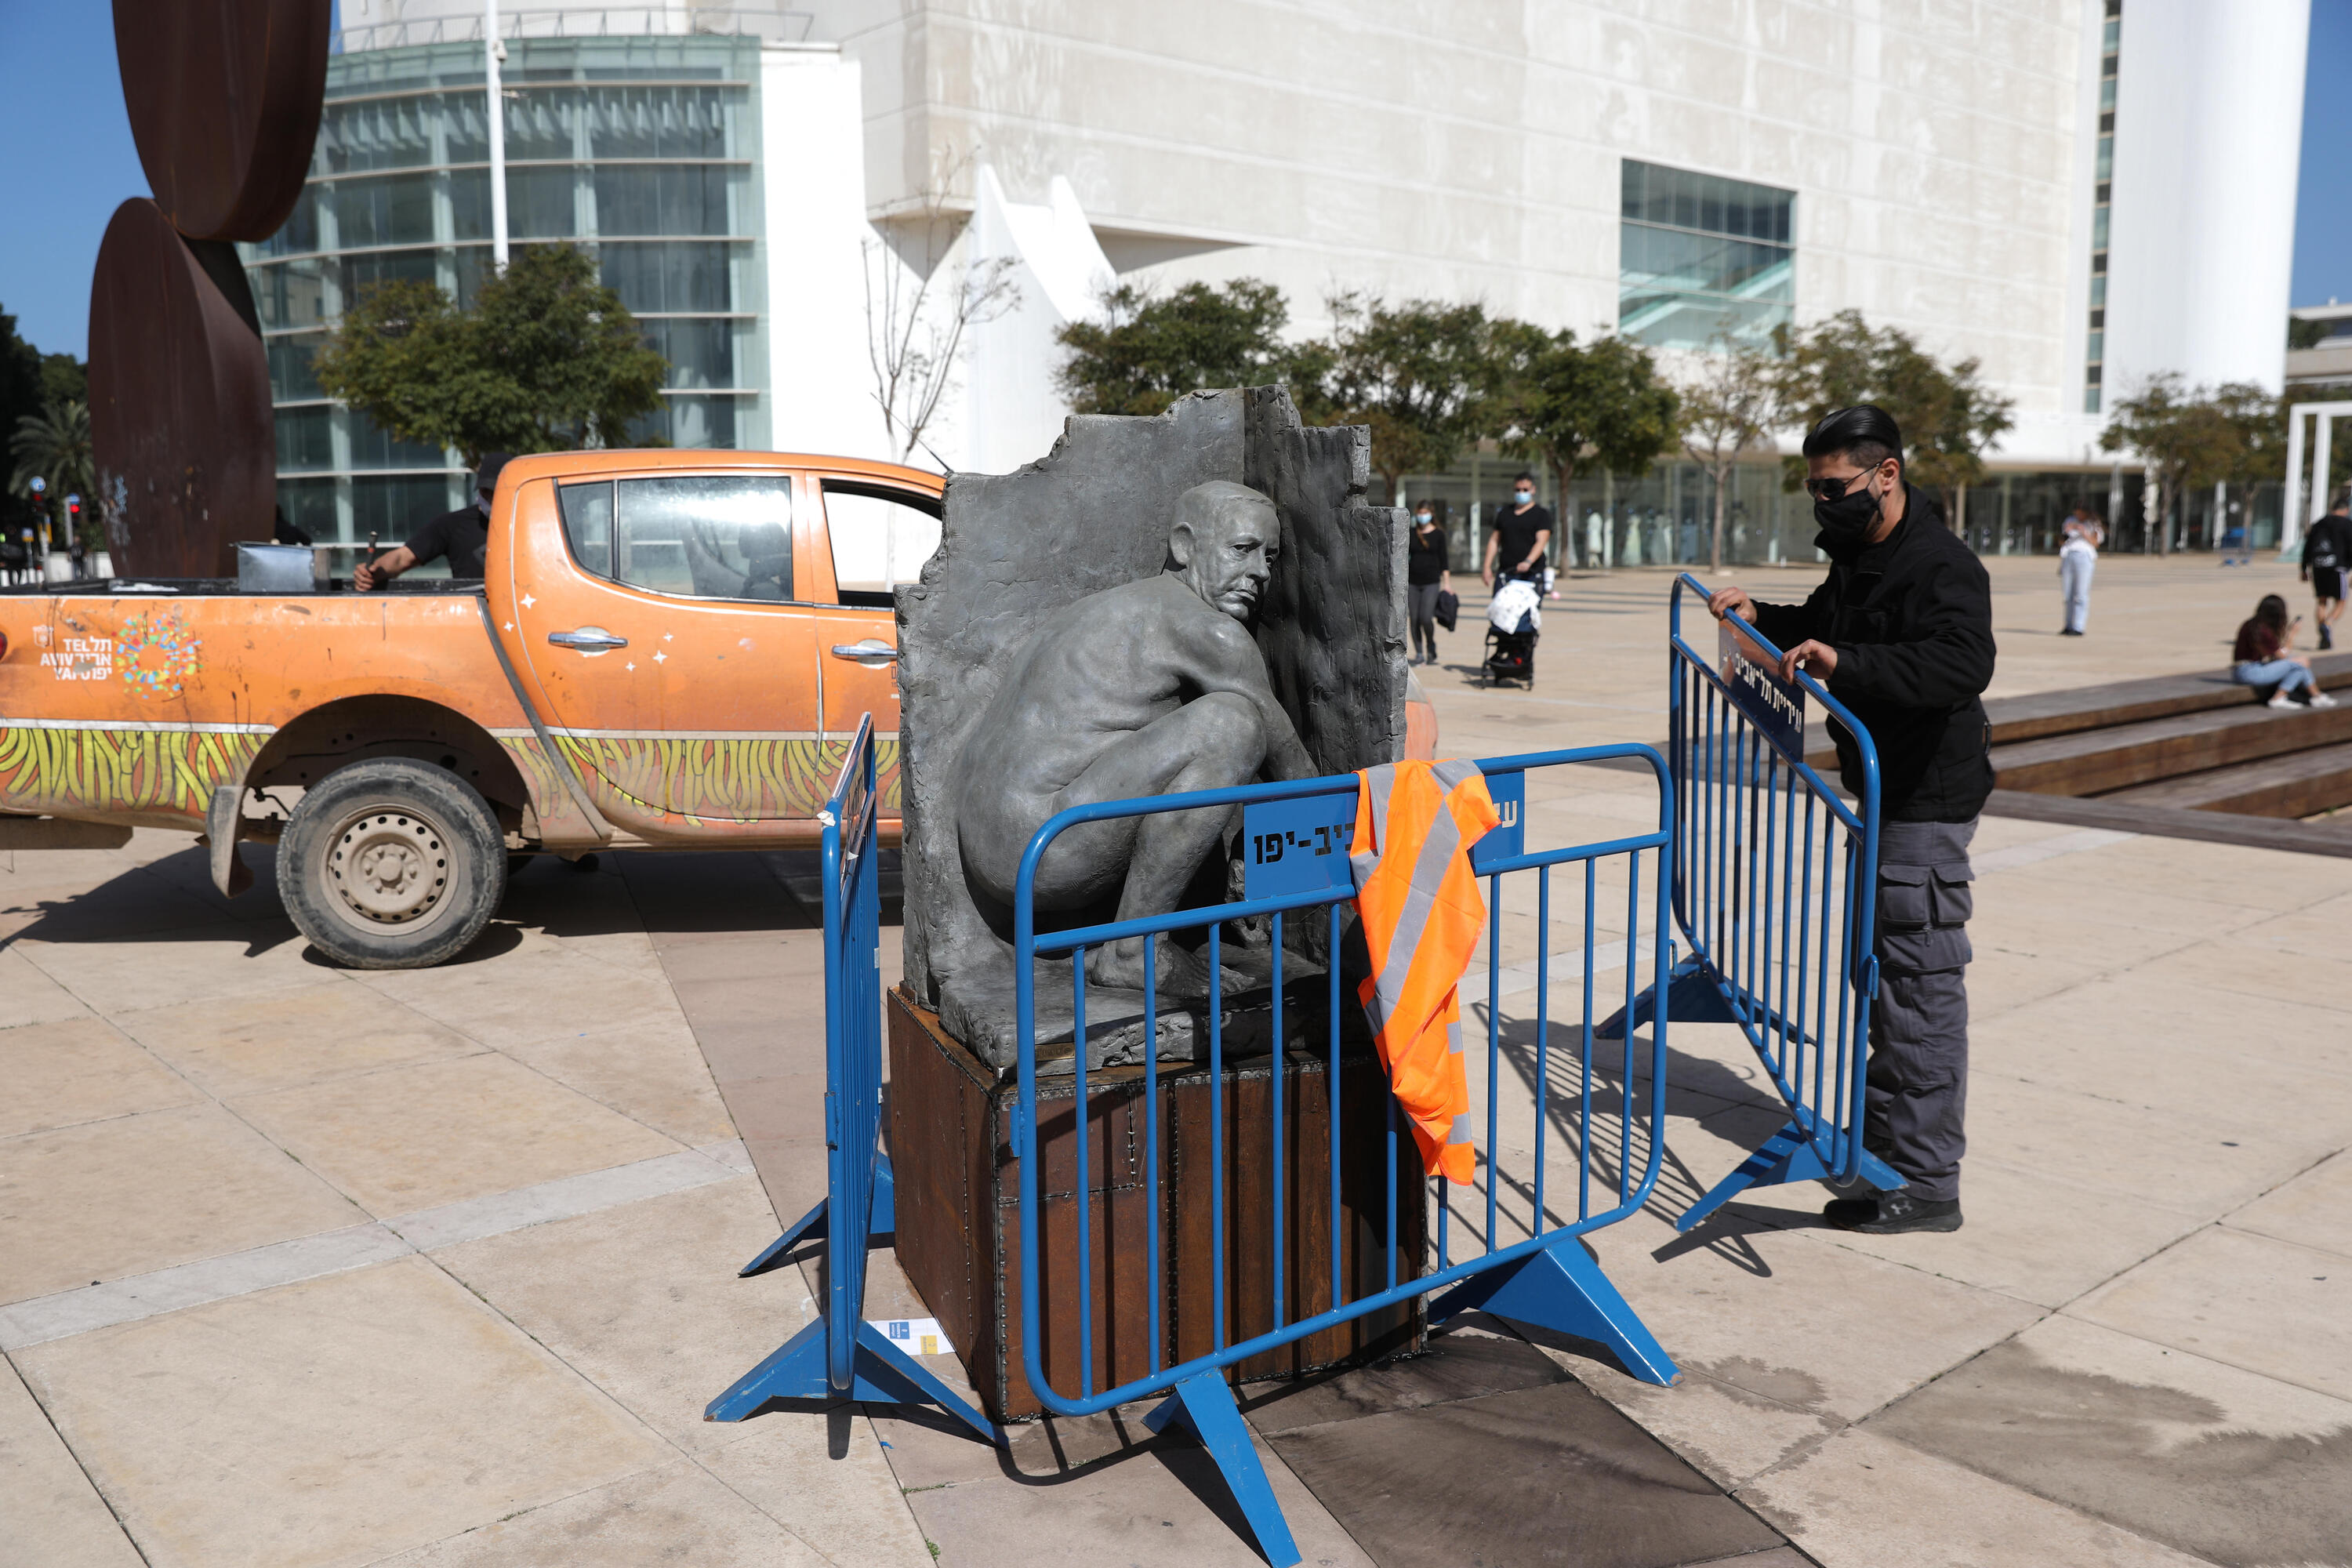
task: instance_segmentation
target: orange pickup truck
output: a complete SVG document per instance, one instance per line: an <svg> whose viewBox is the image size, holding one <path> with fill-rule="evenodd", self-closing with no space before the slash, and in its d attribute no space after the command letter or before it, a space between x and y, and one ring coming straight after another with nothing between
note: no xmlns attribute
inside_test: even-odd
<svg viewBox="0 0 2352 1568"><path fill-rule="evenodd" d="M228 894L251 881L233 846L240 839L277 840L278 889L296 924L324 954L354 967L419 967L442 962L471 942L501 900L510 855L544 850L573 857L604 847L772 848L814 843L832 777L862 715L872 711L878 733L886 834L898 828L898 705L890 587L913 579L940 538L943 479L917 469L846 458L719 451L608 451L525 456L504 468L492 506L485 582L403 581L382 592L243 593L234 582L116 583L0 592L0 848L123 839L135 825L205 834L215 882Z"/></svg>

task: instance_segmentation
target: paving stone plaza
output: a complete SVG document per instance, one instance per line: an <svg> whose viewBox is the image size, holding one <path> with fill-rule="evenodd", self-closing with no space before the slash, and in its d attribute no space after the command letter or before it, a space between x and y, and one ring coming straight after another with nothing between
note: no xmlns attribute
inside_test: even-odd
<svg viewBox="0 0 2352 1568"><path fill-rule="evenodd" d="M224 901L185 836L141 831L124 850L0 856L0 1564L1179 1564L1257 1563L1202 1450L1121 1415L1019 1425L992 1450L923 1416L845 1406L711 1425L703 1405L814 1312L814 1260L744 1281L734 1271L824 1191L822 971L814 873L805 856L604 854L592 869L534 860L482 941L443 969L362 974L318 962L277 905L265 846L246 846L257 889ZM1665 1172L1649 1211L1592 1237L1601 1262L1686 1374L1671 1389L1633 1382L1572 1342L1534 1342L1475 1314L1418 1358L1302 1385L1253 1385L1244 1407L1308 1563L1987 1565L2352 1564L2352 1045L2343 961L2352 942L2352 859L1988 816L1978 836L1969 1140L1959 1233L1867 1237L1823 1228L1817 1185L1754 1188L1688 1236L1670 1222L1783 1119L1752 1055L1729 1026L1675 1026ZM1475 604L1423 679L1451 756L1664 737L1667 572L1570 577L1548 616L1532 691L1479 689ZM1995 557L1996 698L2216 668L2260 593L2307 605L2291 565L2105 559L2086 637L2062 639L2052 561ZM1564 842L1655 813L1643 775L1588 767L1529 800L1531 824ZM876 1254L867 1317L927 1316L886 1252ZM1760 598L1798 597L1815 578L1762 569L1747 577ZM1504 962L1535 936L1514 911Z"/></svg>

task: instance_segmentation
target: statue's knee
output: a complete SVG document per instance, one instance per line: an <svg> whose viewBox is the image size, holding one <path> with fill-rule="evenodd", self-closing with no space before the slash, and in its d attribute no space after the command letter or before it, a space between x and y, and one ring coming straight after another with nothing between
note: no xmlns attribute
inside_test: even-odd
<svg viewBox="0 0 2352 1568"><path fill-rule="evenodd" d="M1191 705L1191 716L1196 728L1196 752L1231 758L1236 767L1253 772L1265 754L1267 743L1264 721L1255 705L1247 699L1231 692L1216 692L1204 695Z"/></svg>

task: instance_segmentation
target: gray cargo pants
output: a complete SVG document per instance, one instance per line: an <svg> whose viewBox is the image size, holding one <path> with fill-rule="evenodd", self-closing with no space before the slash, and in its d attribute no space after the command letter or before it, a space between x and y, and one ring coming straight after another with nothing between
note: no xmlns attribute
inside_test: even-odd
<svg viewBox="0 0 2352 1568"><path fill-rule="evenodd" d="M1962 823L1885 823L1881 832L1874 951L1880 964L1880 990L1872 1013L1866 1091L1865 1144L1906 1179L1916 1196L1935 1202L1958 1198L1968 1072L1968 1006L1964 971L1973 953L1965 928L1972 911L1971 868L1967 853L1977 822Z"/></svg>

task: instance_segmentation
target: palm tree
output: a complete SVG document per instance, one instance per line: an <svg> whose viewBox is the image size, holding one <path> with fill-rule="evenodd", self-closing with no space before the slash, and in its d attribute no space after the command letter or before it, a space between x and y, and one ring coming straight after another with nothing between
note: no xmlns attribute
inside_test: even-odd
<svg viewBox="0 0 2352 1568"><path fill-rule="evenodd" d="M20 416L9 447L16 463L7 486L12 495L32 497L32 480L37 476L47 482L48 501L61 504L66 493L93 494L95 488L95 470L88 405L80 400L50 403L40 415ZM94 507L84 513L94 517Z"/></svg>

